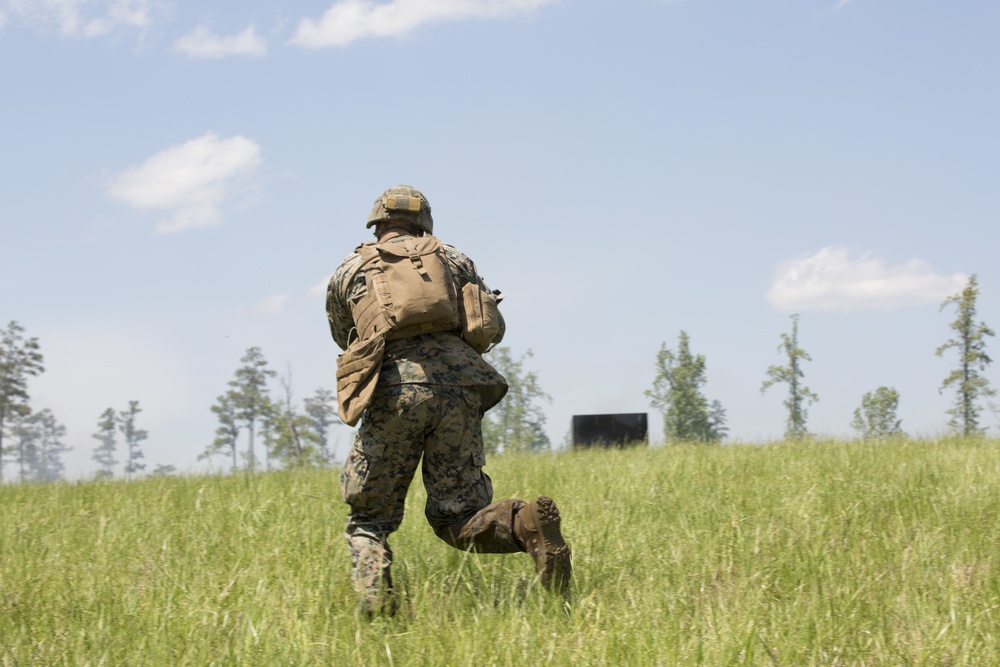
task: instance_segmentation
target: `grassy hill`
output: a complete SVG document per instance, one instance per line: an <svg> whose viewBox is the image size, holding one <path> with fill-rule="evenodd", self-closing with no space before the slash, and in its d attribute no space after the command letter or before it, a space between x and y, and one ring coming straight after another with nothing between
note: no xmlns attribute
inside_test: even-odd
<svg viewBox="0 0 1000 667"><path fill-rule="evenodd" d="M951 440L886 444L830 443L664 448L493 457L487 467L498 497L550 495L557 499L574 553L575 579L572 601L567 605L536 588L528 555L470 556L438 542L423 518L423 488L415 481L403 527L391 540L404 607L396 618L367 621L356 616L343 528L347 510L340 500L338 470L114 482L0 487L0 665L684 665L1000 665L1000 442Z"/></svg>

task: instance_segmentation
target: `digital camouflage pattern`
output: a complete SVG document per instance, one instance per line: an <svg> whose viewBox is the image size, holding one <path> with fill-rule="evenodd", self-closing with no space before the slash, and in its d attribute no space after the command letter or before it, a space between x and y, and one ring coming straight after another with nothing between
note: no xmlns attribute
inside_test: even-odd
<svg viewBox="0 0 1000 667"><path fill-rule="evenodd" d="M430 204L422 193L411 186L399 185L387 189L377 198L370 213L366 227L370 228L379 221L394 219L405 220L415 225L428 234L433 234L433 221Z"/></svg>
<svg viewBox="0 0 1000 667"><path fill-rule="evenodd" d="M354 326L349 303L358 300L368 292L363 271L357 271L363 260L358 252L352 252L338 267L328 282L326 309L332 337L341 349L346 349L350 333ZM459 283L458 292L467 283L479 281L487 292L488 290L471 259L453 246L442 243L445 256L452 271ZM505 331L503 323L495 343L501 342ZM397 236L383 243L401 242L402 236ZM354 279L347 285L348 280L352 275Z"/></svg>
<svg viewBox="0 0 1000 667"><path fill-rule="evenodd" d="M370 615L386 613L390 615L396 611L391 576L392 552L389 547L386 534L376 534L359 528L348 535L352 568L352 584L359 597L365 612Z"/></svg>
<svg viewBox="0 0 1000 667"><path fill-rule="evenodd" d="M350 547L354 585L370 614L393 608L390 571L393 556L387 538L401 524L408 489L422 458L422 478L427 494L425 515L436 535L457 549L494 553L524 552L524 547L514 535L515 515L526 503L512 498L494 503L492 481L482 470L485 460L481 429L483 413L501 399L508 387L503 377L454 331L423 334L387 342L377 389L363 416L341 478L344 501L351 507L345 532ZM350 305L365 295L367 289L361 257L355 251L342 262L329 281L326 308L332 337L342 349L346 348L354 325ZM444 255L461 291L463 285L477 281L486 290L471 260L452 246L444 245ZM504 335L504 325L501 317L497 343Z"/></svg>
<svg viewBox="0 0 1000 667"><path fill-rule="evenodd" d="M480 387L483 409L488 410L500 400L506 392L506 380L456 333L440 332L387 342L379 382L380 386L413 383ZM354 251L335 271L328 284L326 308L331 334L340 349L346 349L354 324L349 303L359 301L368 291L363 270L357 271L363 259ZM477 281L488 291L471 260L453 246L441 244L453 274L459 282L458 289L468 283ZM505 325L501 315L499 321L500 329L493 343L501 342L505 333Z"/></svg>
<svg viewBox="0 0 1000 667"><path fill-rule="evenodd" d="M493 489L489 476L481 470L485 460L482 438L480 400L477 388L435 385L403 384L379 388L363 419L341 476L343 499L352 508L345 531L354 568L354 587L367 600L380 600L391 587L390 569L393 556L386 537L401 524L408 487L423 456L422 480L427 492L425 516L437 536L455 548L487 553L508 553L525 551L514 535L514 516L526 502L512 499L492 503Z"/></svg>

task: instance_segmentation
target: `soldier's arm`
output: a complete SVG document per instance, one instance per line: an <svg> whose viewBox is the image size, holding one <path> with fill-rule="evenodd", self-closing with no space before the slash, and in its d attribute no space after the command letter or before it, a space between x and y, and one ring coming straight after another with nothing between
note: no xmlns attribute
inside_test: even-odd
<svg viewBox="0 0 1000 667"><path fill-rule="evenodd" d="M351 330L355 327L349 304L349 280L356 270L356 265L361 259L356 255L352 255L337 269L331 277L327 287L326 310L331 333L334 340L341 349L347 349Z"/></svg>

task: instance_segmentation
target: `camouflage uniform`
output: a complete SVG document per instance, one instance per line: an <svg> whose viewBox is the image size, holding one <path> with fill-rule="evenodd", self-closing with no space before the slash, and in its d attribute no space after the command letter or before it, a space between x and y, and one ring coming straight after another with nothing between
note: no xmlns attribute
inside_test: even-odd
<svg viewBox="0 0 1000 667"><path fill-rule="evenodd" d="M482 470L485 460L481 426L482 414L500 400L508 388L503 377L454 332L436 332L388 342L374 398L366 410L341 477L343 498L351 506L345 533L349 541L355 590L371 599L391 588L390 570L392 554L386 539L402 522L406 494L421 458L423 482L428 495L424 514L438 537L458 549L495 553L525 552L525 548L514 536L515 515L526 502L512 499L492 503L493 490L490 478ZM327 312L333 339L345 350L354 324L349 305L364 296L367 289L359 255L355 252L346 258L330 279L327 296ZM459 286L479 279L472 261L454 247L444 245L445 255ZM381 242L392 242L404 236L389 237ZM504 337L503 319L497 341Z"/></svg>

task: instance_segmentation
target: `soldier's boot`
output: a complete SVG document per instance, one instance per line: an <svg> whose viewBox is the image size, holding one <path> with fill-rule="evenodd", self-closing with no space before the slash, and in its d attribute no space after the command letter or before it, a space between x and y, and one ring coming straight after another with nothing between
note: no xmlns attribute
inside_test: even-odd
<svg viewBox="0 0 1000 667"><path fill-rule="evenodd" d="M387 569L376 584L360 591L359 602L359 607L362 613L369 618L373 618L377 616L393 616L398 611L397 601L393 592L391 576Z"/></svg>
<svg viewBox="0 0 1000 667"><path fill-rule="evenodd" d="M359 610L369 618L380 615L391 616L397 612L397 604L393 591L393 584L391 574L392 553L384 539L378 541L362 538L352 543L352 557L353 563L352 582L359 599Z"/></svg>
<svg viewBox="0 0 1000 667"><path fill-rule="evenodd" d="M555 502L547 496L540 496L521 508L514 517L514 534L517 539L534 560L536 572L544 588L557 593L564 593L568 588L572 572L570 547L566 543L560 531L561 516Z"/></svg>

